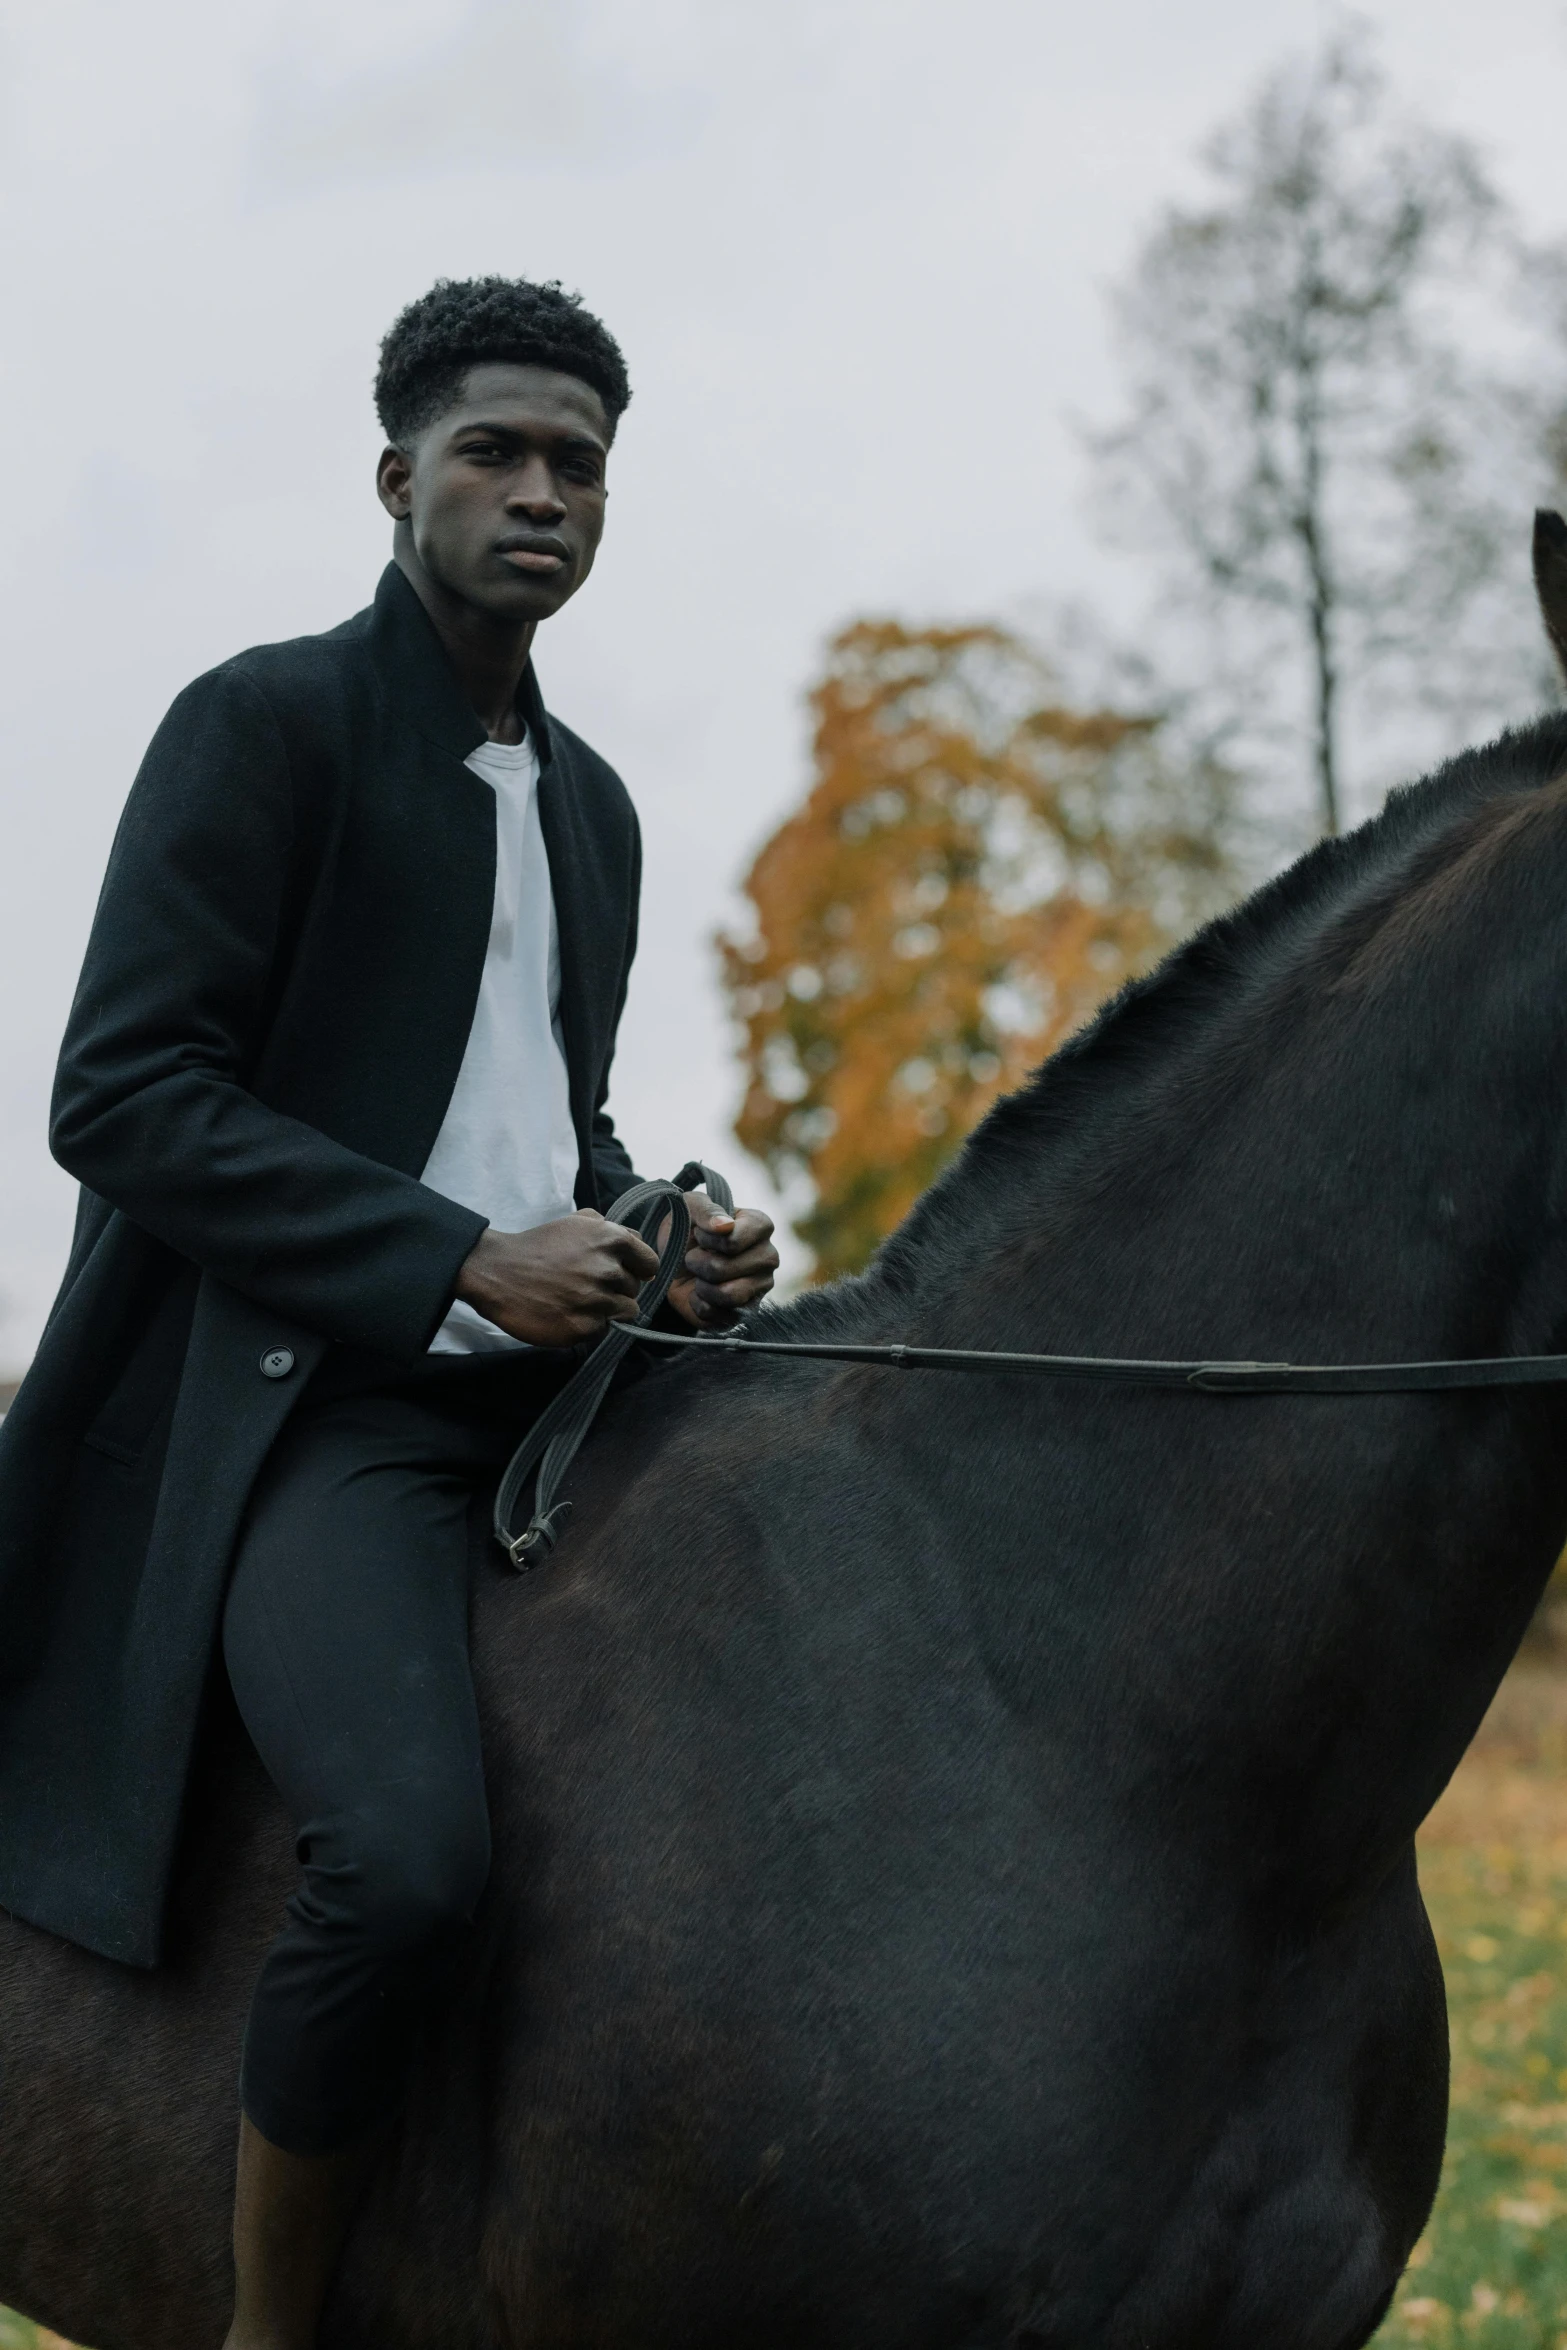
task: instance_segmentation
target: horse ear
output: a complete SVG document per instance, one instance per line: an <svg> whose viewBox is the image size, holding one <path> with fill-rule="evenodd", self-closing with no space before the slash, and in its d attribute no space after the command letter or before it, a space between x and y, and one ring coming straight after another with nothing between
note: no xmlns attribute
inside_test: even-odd
<svg viewBox="0 0 1567 2350"><path fill-rule="evenodd" d="M1533 537L1533 572L1544 627L1562 672L1567 678L1567 521L1555 510L1539 509L1535 513Z"/></svg>

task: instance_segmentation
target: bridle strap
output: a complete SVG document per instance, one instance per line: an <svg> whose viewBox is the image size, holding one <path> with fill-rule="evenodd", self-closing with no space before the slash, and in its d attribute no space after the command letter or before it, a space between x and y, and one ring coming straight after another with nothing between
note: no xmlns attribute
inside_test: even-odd
<svg viewBox="0 0 1567 2350"><path fill-rule="evenodd" d="M543 1562L553 1547L572 1505L556 1498L562 1479L593 1424L612 1379L635 1337L651 1336L644 1326L660 1308L683 1263L693 1223L685 1193L700 1186L723 1212L732 1212L733 1198L726 1180L715 1171L693 1160L671 1181L654 1180L640 1184L619 1197L608 1212L608 1221L628 1226L647 1239L667 1213L671 1226L661 1249L658 1268L639 1293L637 1321L614 1321L512 1454L497 1492L492 1521L493 1534L514 1568L522 1572ZM523 1488L536 1471L534 1505L528 1524L520 1534L511 1533L512 1515Z"/></svg>
<svg viewBox="0 0 1567 2350"><path fill-rule="evenodd" d="M1567 1384L1567 1354L1359 1365L1318 1365L1216 1360L1168 1361L935 1348L903 1344L867 1345L761 1340L742 1333L690 1337L639 1329L630 1331L633 1340L665 1347L700 1347L706 1354L736 1357L762 1354L894 1368L1022 1375L1220 1394L1302 1394L1333 1395L1460 1391Z"/></svg>
<svg viewBox="0 0 1567 2350"><path fill-rule="evenodd" d="M647 1235L667 1211L671 1223L657 1270L640 1294L637 1320L613 1323L516 1450L501 1481L493 1517L494 1537L519 1572L541 1563L554 1546L571 1504L556 1499L561 1481L591 1427L616 1370L633 1344L669 1349L698 1349L708 1358L778 1357L900 1369L1015 1375L1220 1395L1350 1395L1464 1392L1567 1384L1567 1354L1352 1365L1315 1365L1215 1360L1167 1361L877 1344L768 1340L741 1333L686 1336L649 1327L682 1264L692 1224L684 1193L699 1186L725 1213L733 1210L733 1195L721 1174L691 1161L672 1182L641 1183L614 1203L607 1217ZM536 1469L534 1511L521 1535L511 1534L511 1519L519 1494Z"/></svg>

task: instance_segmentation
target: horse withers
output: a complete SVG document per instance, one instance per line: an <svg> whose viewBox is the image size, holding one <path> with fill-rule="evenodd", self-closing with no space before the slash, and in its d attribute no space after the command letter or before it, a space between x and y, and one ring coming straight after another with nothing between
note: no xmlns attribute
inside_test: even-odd
<svg viewBox="0 0 1567 2350"><path fill-rule="evenodd" d="M324 2328L329 2350L1257 2350L1353 2350L1374 2331L1432 2202L1447 2100L1444 1994L1415 1878L1411 1839L1483 1715L1567 1531L1567 1402L1557 1393L1212 1397L697 1355L622 1396L573 1470L570 1534L536 1577L479 1568L473 1634L494 1811L495 1867L459 1982L357 2224ZM1556 716L1457 760L1193 939L997 1108L867 1273L765 1317L782 1336L1117 1355L1357 1362L1556 1351L1567 1333L1567 718ZM166 1967L141 1976L14 1924L0 1932L0 2295L100 2350L198 2350L224 2329L237 2051L251 1980L294 1874L284 1819L229 1718L215 1709L187 1835ZM1567 644L1567 528L1543 521L1537 550L1547 625Z"/></svg>

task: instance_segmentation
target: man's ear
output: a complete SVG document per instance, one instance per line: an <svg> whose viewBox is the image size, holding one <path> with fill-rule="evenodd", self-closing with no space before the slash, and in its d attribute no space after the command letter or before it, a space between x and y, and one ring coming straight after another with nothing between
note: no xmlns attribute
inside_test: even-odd
<svg viewBox="0 0 1567 2350"><path fill-rule="evenodd" d="M1533 572L1544 627L1563 674L1567 679L1567 521L1555 510L1539 509L1535 513L1533 537Z"/></svg>
<svg viewBox="0 0 1567 2350"><path fill-rule="evenodd" d="M376 486L381 503L394 520L405 520L410 512L412 463L405 453L389 444L383 451L377 465Z"/></svg>

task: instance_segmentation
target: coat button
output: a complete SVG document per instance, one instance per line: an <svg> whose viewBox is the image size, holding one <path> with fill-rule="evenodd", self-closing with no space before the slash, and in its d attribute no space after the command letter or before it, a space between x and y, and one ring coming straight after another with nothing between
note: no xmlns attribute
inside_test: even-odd
<svg viewBox="0 0 1567 2350"><path fill-rule="evenodd" d="M280 1379L289 1375L295 1366L295 1357L293 1351L286 1347L278 1347L269 1350L261 1356L259 1366L263 1375L270 1379Z"/></svg>

